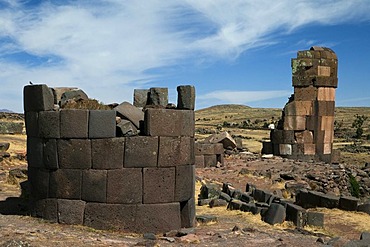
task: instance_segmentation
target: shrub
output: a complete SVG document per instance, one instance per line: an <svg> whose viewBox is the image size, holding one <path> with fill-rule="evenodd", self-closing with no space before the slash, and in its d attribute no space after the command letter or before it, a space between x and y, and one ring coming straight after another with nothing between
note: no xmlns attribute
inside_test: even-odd
<svg viewBox="0 0 370 247"><path fill-rule="evenodd" d="M355 197L359 198L360 194L360 186L356 179L351 174L349 175L350 191L351 195Z"/></svg>

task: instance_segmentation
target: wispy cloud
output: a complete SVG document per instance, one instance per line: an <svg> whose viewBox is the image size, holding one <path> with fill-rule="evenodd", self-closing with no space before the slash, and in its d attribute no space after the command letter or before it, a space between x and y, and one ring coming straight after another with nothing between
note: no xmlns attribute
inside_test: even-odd
<svg viewBox="0 0 370 247"><path fill-rule="evenodd" d="M370 6L367 1L357 0L299 1L293 4L291 0L283 0L272 2L268 0L247 1L243 0L209 0L163 1L159 0L135 1L106 0L102 1L58 1L57 5L50 1L45 1L38 5L33 5L32 1L18 0L0 1L0 20L0 82L8 89L0 91L0 103L2 108L11 107L21 110L21 93L23 85L30 80L46 83L52 86L77 86L82 88L94 97L108 102L131 98L132 89L155 79L161 78L162 74L150 72L154 69L181 64L186 65L206 60L235 59L242 53L254 48L275 44L282 34L288 34L303 26L316 23L328 25L351 21L370 20ZM8 92L14 93L13 101L6 102L2 100ZM30 59L22 59L25 55Z"/></svg>

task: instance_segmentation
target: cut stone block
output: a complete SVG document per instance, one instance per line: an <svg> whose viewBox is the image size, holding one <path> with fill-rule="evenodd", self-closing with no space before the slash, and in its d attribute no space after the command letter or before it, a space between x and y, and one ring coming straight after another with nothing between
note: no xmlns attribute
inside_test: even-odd
<svg viewBox="0 0 370 247"><path fill-rule="evenodd" d="M195 202L194 198L192 198L187 201L180 202L181 220L181 227L183 228L187 228L194 227L195 223L195 215L196 213Z"/></svg>
<svg viewBox="0 0 370 247"><path fill-rule="evenodd" d="M126 119L130 121L134 124L137 129L140 129L140 122L144 120L144 114L142 110L134 106L128 102L124 102L114 108L114 110L116 110L118 116L119 116L124 119Z"/></svg>
<svg viewBox="0 0 370 247"><path fill-rule="evenodd" d="M27 137L39 137L39 131L38 116L38 112L25 112L25 121L26 131Z"/></svg>
<svg viewBox="0 0 370 247"><path fill-rule="evenodd" d="M35 167L42 168L44 167L43 158L43 144L42 139L34 137L28 137L27 140L27 158L28 166L31 167Z"/></svg>
<svg viewBox="0 0 370 247"><path fill-rule="evenodd" d="M171 230L177 230L181 228L181 222L180 203L166 203L164 204L144 204L138 205L138 214L139 216L136 220L136 228L135 226L137 232L143 232L162 233L167 232Z"/></svg>
<svg viewBox="0 0 370 247"><path fill-rule="evenodd" d="M39 129L39 134L41 138L60 138L60 113L57 111L42 111L40 112L39 113L38 119Z"/></svg>
<svg viewBox="0 0 370 247"><path fill-rule="evenodd" d="M304 116L286 116L284 119L284 130L305 130L306 128L306 117Z"/></svg>
<svg viewBox="0 0 370 247"><path fill-rule="evenodd" d="M209 206L210 208L217 207L225 207L229 204L228 203L226 200L220 199L213 199L209 202Z"/></svg>
<svg viewBox="0 0 370 247"><path fill-rule="evenodd" d="M338 84L338 78L334 77L320 76L316 76L318 77L313 78L314 86L319 87L332 87L336 88Z"/></svg>
<svg viewBox="0 0 370 247"><path fill-rule="evenodd" d="M60 168L77 169L91 169L91 145L90 140L86 139L59 139L57 143L58 147L59 165Z"/></svg>
<svg viewBox="0 0 370 247"><path fill-rule="evenodd" d="M334 132L334 116L323 116L318 118L320 122L320 130L324 130L332 132Z"/></svg>
<svg viewBox="0 0 370 247"><path fill-rule="evenodd" d="M144 168L143 173L143 204L154 203L160 203L173 202L175 193L175 181L176 177L175 172L175 167L170 168Z"/></svg>
<svg viewBox="0 0 370 247"><path fill-rule="evenodd" d="M196 155L213 154L223 154L224 152L223 144L221 143L215 143L217 144L209 143L195 143L195 149L194 151Z"/></svg>
<svg viewBox="0 0 370 247"><path fill-rule="evenodd" d="M175 201L186 201L194 197L195 189L195 169L194 165L185 165L183 166L177 166L176 168L176 172L175 193Z"/></svg>
<svg viewBox="0 0 370 247"><path fill-rule="evenodd" d="M142 203L142 169L138 168L122 168L124 169L113 170L109 170L107 176L107 202L114 204L127 204Z"/></svg>
<svg viewBox="0 0 370 247"><path fill-rule="evenodd" d="M80 200L76 200L58 199L58 222L64 224L74 224L83 225L84 219L84 213L86 202Z"/></svg>
<svg viewBox="0 0 370 247"><path fill-rule="evenodd" d="M142 108L146 106L148 100L148 96L149 90L147 89L134 89L134 94L133 105L136 107L140 107Z"/></svg>
<svg viewBox="0 0 370 247"><path fill-rule="evenodd" d="M45 168L52 170L55 170L59 168L58 159L57 143L56 139L47 139L43 144L43 161Z"/></svg>
<svg viewBox="0 0 370 247"><path fill-rule="evenodd" d="M284 112L286 116L303 116L312 115L313 105L312 101L296 101L295 99L295 101L288 103L284 108Z"/></svg>
<svg viewBox="0 0 370 247"><path fill-rule="evenodd" d="M296 143L295 136L295 131L291 130L284 130L283 133L283 142L281 143L286 144L292 144Z"/></svg>
<svg viewBox="0 0 370 247"><path fill-rule="evenodd" d="M273 147L272 142L267 142L265 141L261 143L263 144L263 145L261 153L264 154L273 154Z"/></svg>
<svg viewBox="0 0 370 247"><path fill-rule="evenodd" d="M217 156L215 155L203 155L204 159L204 167L215 167L217 164Z"/></svg>
<svg viewBox="0 0 370 247"><path fill-rule="evenodd" d="M183 86L178 86L177 89L178 95L178 99L177 108L180 109L194 110L195 108L195 86L185 85Z"/></svg>
<svg viewBox="0 0 370 247"><path fill-rule="evenodd" d="M194 111L190 110L159 109L150 108L145 110L144 134L150 136L187 136L194 137Z"/></svg>
<svg viewBox="0 0 370 247"><path fill-rule="evenodd" d="M355 211L357 210L358 204L360 200L358 198L350 196L341 196L339 200L339 208L344 210L351 211Z"/></svg>
<svg viewBox="0 0 370 247"><path fill-rule="evenodd" d="M37 168L29 168L28 171L28 180L30 184L31 194L33 199L44 199L48 197L49 193L49 180L50 176L48 171L39 169Z"/></svg>
<svg viewBox="0 0 370 247"><path fill-rule="evenodd" d="M139 217L137 205L119 204L93 203L87 203L85 207L84 218L84 225L97 229L112 230L118 230L135 231L136 219Z"/></svg>
<svg viewBox="0 0 370 247"><path fill-rule="evenodd" d="M279 151L280 155L292 155L292 145L290 144L279 144Z"/></svg>
<svg viewBox="0 0 370 247"><path fill-rule="evenodd" d="M304 131L295 132L295 138L297 143L303 143L308 144L313 143L313 132L311 131L306 130Z"/></svg>
<svg viewBox="0 0 370 247"><path fill-rule="evenodd" d="M123 137L130 136L134 136L138 135L139 131L131 121L127 120L121 119L119 123L116 125L117 135L118 136L125 136Z"/></svg>
<svg viewBox="0 0 370 247"><path fill-rule="evenodd" d="M318 120L319 117L315 116L307 116L306 121L306 129L314 132L317 131Z"/></svg>
<svg viewBox="0 0 370 247"><path fill-rule="evenodd" d="M112 138L116 136L116 114L114 110L90 110L89 113L89 138Z"/></svg>
<svg viewBox="0 0 370 247"><path fill-rule="evenodd" d="M332 130L326 130L322 131L317 131L316 134L316 143L332 143L334 139L334 131Z"/></svg>
<svg viewBox="0 0 370 247"><path fill-rule="evenodd" d="M124 162L124 167L128 168L133 167L157 167L158 147L158 137L142 136L136 136L134 137L126 137L125 149Z"/></svg>
<svg viewBox="0 0 370 247"><path fill-rule="evenodd" d="M335 106L335 101L316 101L314 105L314 113L318 116L334 116Z"/></svg>
<svg viewBox="0 0 370 247"><path fill-rule="evenodd" d="M298 101L312 101L317 99L317 94L318 88L311 86L307 86L309 87L295 87L294 90L294 99Z"/></svg>
<svg viewBox="0 0 370 247"><path fill-rule="evenodd" d="M196 168L203 168L205 167L204 156L202 155L195 155L195 164Z"/></svg>
<svg viewBox="0 0 370 247"><path fill-rule="evenodd" d="M27 112L33 111L34 112L45 111L52 110L54 107L54 97L51 90L47 85L41 84L39 85L29 85L25 86L23 91L24 107L24 111Z"/></svg>
<svg viewBox="0 0 370 247"><path fill-rule="evenodd" d="M148 105L154 105L166 107L168 103L168 88L151 88L149 89L148 100Z"/></svg>
<svg viewBox="0 0 370 247"><path fill-rule="evenodd" d="M319 87L317 90L317 100L320 101L335 101L335 88L329 87Z"/></svg>
<svg viewBox="0 0 370 247"><path fill-rule="evenodd" d="M305 209L299 206L292 203L287 203L286 206L286 220L289 221L293 222L296 227L302 228L306 225L307 217L307 213Z"/></svg>
<svg viewBox="0 0 370 247"><path fill-rule="evenodd" d="M55 88L51 88L54 98L54 104L58 104L59 105L61 104L61 100L63 93L67 92L68 91L76 90L79 88L73 87L53 87Z"/></svg>
<svg viewBox="0 0 370 247"><path fill-rule="evenodd" d="M215 134L211 135L204 140L205 143L211 143L215 144L218 143L222 143L224 148L229 148L233 149L236 148L236 143L235 141L229 133L225 131L218 134Z"/></svg>
<svg viewBox="0 0 370 247"><path fill-rule="evenodd" d="M66 199L81 199L82 172L82 170L76 169L59 169L50 173L49 196L49 197L53 198Z"/></svg>
<svg viewBox="0 0 370 247"><path fill-rule="evenodd" d="M92 169L116 169L123 168L125 142L125 138L107 138L105 139L95 139L91 140L92 165Z"/></svg>
<svg viewBox="0 0 370 247"><path fill-rule="evenodd" d="M159 137L159 143L158 166L161 167L165 167L181 165L185 165L194 164L194 139L190 137Z"/></svg>
<svg viewBox="0 0 370 247"><path fill-rule="evenodd" d="M331 75L330 71L330 67L326 66L318 66L318 76L325 76L329 77Z"/></svg>
<svg viewBox="0 0 370 247"><path fill-rule="evenodd" d="M60 126L60 137L63 138L88 138L88 126L89 112L88 110L80 109L69 109L67 110L61 110L60 113L60 121L61 119Z"/></svg>
<svg viewBox="0 0 370 247"><path fill-rule="evenodd" d="M319 227L323 227L324 225L324 215L323 213L315 212L307 212L307 225Z"/></svg>
<svg viewBox="0 0 370 247"><path fill-rule="evenodd" d="M87 95L83 90L79 89L74 89L70 90L67 90L62 93L60 102L60 106L62 106L62 107L68 103L69 101L75 102L83 100L88 100L88 96Z"/></svg>
<svg viewBox="0 0 370 247"><path fill-rule="evenodd" d="M366 213L370 215L370 202L366 203L358 205L358 206L357 210L360 212L362 212Z"/></svg>
<svg viewBox="0 0 370 247"><path fill-rule="evenodd" d="M95 170L92 169L88 170L84 170L82 173L82 192L81 196L82 200L89 202L106 202L107 190L107 171L105 170Z"/></svg>
<svg viewBox="0 0 370 247"><path fill-rule="evenodd" d="M263 217L263 221L264 221L269 224L273 225L276 224L280 224L284 222L286 217L286 212L284 206L280 204L274 203L272 203L268 209Z"/></svg>
<svg viewBox="0 0 370 247"><path fill-rule="evenodd" d="M58 222L58 213L57 209L58 207L57 203L57 199L51 199L50 198L46 199L38 200L35 204L32 214L33 216L40 217L46 220L53 222Z"/></svg>

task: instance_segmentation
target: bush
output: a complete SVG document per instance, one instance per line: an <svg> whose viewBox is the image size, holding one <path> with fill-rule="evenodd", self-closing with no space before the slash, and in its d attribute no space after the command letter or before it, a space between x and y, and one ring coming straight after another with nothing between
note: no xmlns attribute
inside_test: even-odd
<svg viewBox="0 0 370 247"><path fill-rule="evenodd" d="M359 198L360 196L360 186L356 179L350 174L349 176L350 188L350 192L352 196Z"/></svg>

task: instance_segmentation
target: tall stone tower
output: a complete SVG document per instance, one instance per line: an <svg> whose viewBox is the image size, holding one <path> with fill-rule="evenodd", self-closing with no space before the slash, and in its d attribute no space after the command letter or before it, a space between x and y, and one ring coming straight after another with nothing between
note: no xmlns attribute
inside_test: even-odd
<svg viewBox="0 0 370 247"><path fill-rule="evenodd" d="M338 62L336 54L329 48L313 46L310 50L298 51L297 58L293 58L291 62L292 70L292 82L294 89L294 93L284 108L281 119L276 129L271 131L271 146L273 154L295 159L309 160L310 159L328 162L334 162L338 157L339 153L333 150L334 126L335 96L335 90L338 84L337 71L337 66Z"/></svg>

